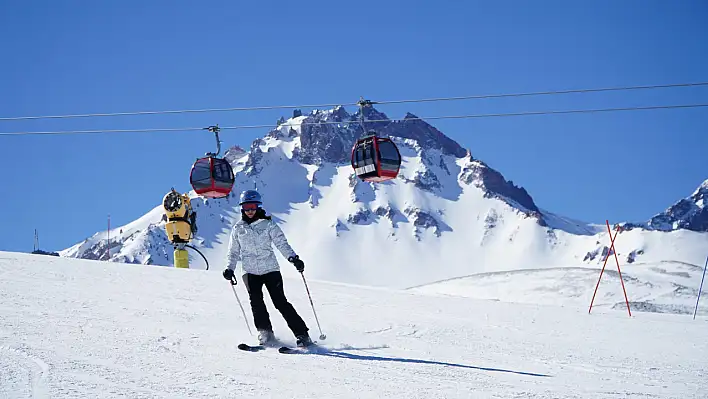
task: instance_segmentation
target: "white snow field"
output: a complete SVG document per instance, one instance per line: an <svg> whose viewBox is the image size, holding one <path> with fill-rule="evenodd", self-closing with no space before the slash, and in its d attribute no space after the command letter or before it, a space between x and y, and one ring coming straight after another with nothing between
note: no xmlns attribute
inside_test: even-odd
<svg viewBox="0 0 708 399"><path fill-rule="evenodd" d="M694 321L691 315L633 311L630 318L625 309L599 306L589 315L587 309L593 287L568 306L532 303L535 290L526 290L525 304L463 297L437 283L433 293L358 286L307 279L321 326L328 337L314 354L280 354L274 349L253 353L237 350L238 342L253 342L229 283L220 276L221 270L189 270L0 252L0 398L507 398L708 398L708 321L703 310ZM284 274L286 294L310 327L314 339L319 333L302 280L289 270ZM270 310L276 333L289 345L294 341L277 311ZM235 288L249 316L248 322L253 329L245 288L240 284ZM619 289L609 280L598 291ZM558 272L549 269L543 278L554 279ZM484 287L478 281L468 286L475 291ZM503 285L511 279L489 283ZM529 270L517 278L527 278Z"/></svg>

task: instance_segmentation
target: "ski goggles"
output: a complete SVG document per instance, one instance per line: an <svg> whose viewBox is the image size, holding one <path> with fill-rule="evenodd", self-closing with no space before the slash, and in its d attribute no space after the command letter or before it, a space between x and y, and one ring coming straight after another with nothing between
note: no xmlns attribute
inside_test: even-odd
<svg viewBox="0 0 708 399"><path fill-rule="evenodd" d="M245 203L241 205L241 209L245 211L252 210L256 210L259 206L259 204L255 203Z"/></svg>

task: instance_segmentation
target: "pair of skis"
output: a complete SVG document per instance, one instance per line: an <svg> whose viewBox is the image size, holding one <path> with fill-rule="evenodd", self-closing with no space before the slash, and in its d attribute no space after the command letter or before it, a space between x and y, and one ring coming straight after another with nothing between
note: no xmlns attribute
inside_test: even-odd
<svg viewBox="0 0 708 399"><path fill-rule="evenodd" d="M278 348L278 352L284 354L308 353L308 347L295 347L295 348L287 346L282 346ZM268 349L270 347L263 345L250 345L243 343L238 344L238 349L250 352L257 352ZM313 343L310 347L315 345Z"/></svg>

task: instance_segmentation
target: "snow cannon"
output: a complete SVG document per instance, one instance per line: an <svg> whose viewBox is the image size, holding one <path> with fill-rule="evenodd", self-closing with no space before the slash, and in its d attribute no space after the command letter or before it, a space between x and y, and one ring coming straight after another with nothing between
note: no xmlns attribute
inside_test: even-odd
<svg viewBox="0 0 708 399"><path fill-rule="evenodd" d="M190 198L185 194L180 194L173 189L163 198L163 207L165 211L165 215L166 223L165 228L167 236L174 246L174 264L176 268L189 268L189 259L188 254L185 248L192 239L194 234L197 230L196 221L196 213L192 210Z"/></svg>

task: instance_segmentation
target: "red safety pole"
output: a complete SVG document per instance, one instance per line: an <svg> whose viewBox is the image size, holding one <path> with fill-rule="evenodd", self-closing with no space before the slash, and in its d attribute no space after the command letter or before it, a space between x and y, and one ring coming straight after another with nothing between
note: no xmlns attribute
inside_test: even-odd
<svg viewBox="0 0 708 399"><path fill-rule="evenodd" d="M620 280L624 294L628 311L630 317L631 317L631 313L626 292L621 273L619 262L617 256L616 251L613 251L617 266ZM609 222L607 221L606 220L607 224L608 232L610 231ZM617 232L621 231L621 227L617 226Z"/></svg>
<svg viewBox="0 0 708 399"><path fill-rule="evenodd" d="M610 230L609 235L611 239L611 245L605 257L599 278L595 288L589 309L588 313L590 313L592 308L596 293L599 286L600 281L605 269L608 258L611 251L614 251L614 242L617 236L618 232L616 232L614 238L612 235ZM609 222L606 220L607 225L609 231Z"/></svg>

